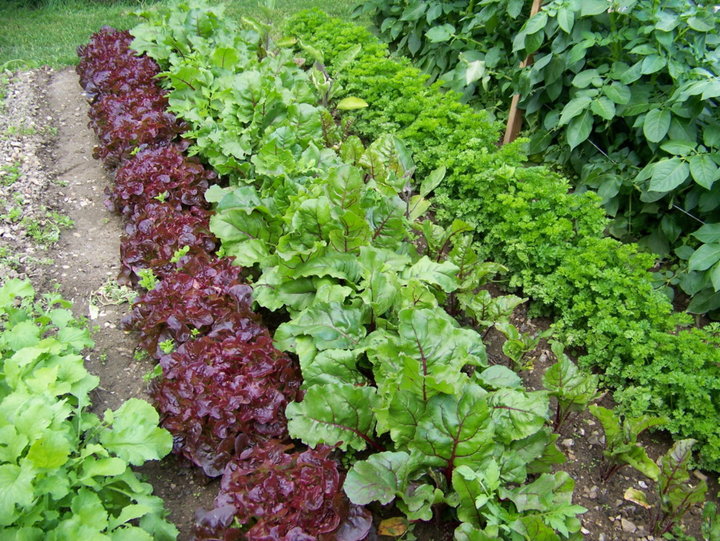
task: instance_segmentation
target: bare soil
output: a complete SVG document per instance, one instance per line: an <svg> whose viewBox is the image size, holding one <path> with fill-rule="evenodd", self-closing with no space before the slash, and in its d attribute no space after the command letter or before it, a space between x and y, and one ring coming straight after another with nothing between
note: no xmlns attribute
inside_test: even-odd
<svg viewBox="0 0 720 541"><path fill-rule="evenodd" d="M95 409L100 414L107 408L115 408L130 397L147 398L147 385L142 376L152 368L151 360L134 360L135 338L119 328L120 319L129 309L128 304L106 304L95 314L89 310L89 300L119 272L119 243L123 228L121 219L104 208L104 189L112 180L108 172L91 156L96 137L87 126L87 104L73 70L54 71L44 69L16 74L8 87L4 111L0 111L0 176L4 167L18 167L20 177L10 186L0 186L0 204L17 194L22 194L27 219L24 225L0 215L0 249L6 254L0 257L0 279L16 276L31 278L39 291L51 291L57 286L64 297L73 301L76 316L88 317L94 328L95 348L86 355L88 369L99 376L101 383L94 396ZM584 539L600 541L660 539L649 534L649 512L622 496L630 486L647 493L650 502L654 504L654 484L627 467L607 482L602 481L604 436L599 424L590 414L582 414L562 427L559 443L569 460L563 467L576 481L574 502L589 509L582 517ZM152 463L140 469L166 502L172 521L179 527L181 540L190 539L194 510L210 507L218 489L218 482L210 482L195 468L190 468L172 456L158 463ZM45 219L42 207L70 217L75 223L74 228L64 231L55 245L48 249L41 247L26 231L29 222ZM529 388L540 389L543 372L554 362L549 346L544 342L531 354L532 368L521 373ZM418 538L424 541L452 539L452 528L417 528ZM669 449L670 442L662 433L644 438L653 459ZM550 322L528 319L521 309L513 322L524 332L544 330ZM493 362L508 363L501 350L502 338L496 333L489 333L489 356ZM700 510L696 509L685 519L685 532L700 539ZM713 475L708 494L714 498L719 488ZM7 128L13 126L33 127L23 130ZM610 399L605 397L603 405L610 405Z"/></svg>

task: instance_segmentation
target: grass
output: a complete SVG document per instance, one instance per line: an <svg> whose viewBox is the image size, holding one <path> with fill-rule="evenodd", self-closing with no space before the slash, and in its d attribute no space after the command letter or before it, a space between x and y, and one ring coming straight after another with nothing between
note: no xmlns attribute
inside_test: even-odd
<svg viewBox="0 0 720 541"><path fill-rule="evenodd" d="M106 0L36 0L32 3L25 0L0 0L0 71L7 69L30 68L46 65L57 68L77 63L76 48L87 41L90 35L104 25L125 29L133 26L139 21L129 13L144 6L167 1L137 0L112 1ZM354 7L361 0L276 0L276 12L278 22L304 8L319 8L334 16L349 20ZM230 0L227 12L230 17L261 16L258 0Z"/></svg>

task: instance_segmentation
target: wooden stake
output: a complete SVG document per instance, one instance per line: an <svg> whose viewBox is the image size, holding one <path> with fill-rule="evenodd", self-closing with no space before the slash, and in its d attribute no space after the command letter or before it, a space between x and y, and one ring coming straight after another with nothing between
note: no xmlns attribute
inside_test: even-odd
<svg viewBox="0 0 720 541"><path fill-rule="evenodd" d="M519 94L513 95L509 112L508 121L505 134L503 140L503 145L507 144L515 140L518 136L522 127L522 114L518 107L520 98ZM542 5L542 0L533 0L530 15L531 18L538 13ZM533 59L532 55L528 55L520 64L520 70L533 63Z"/></svg>

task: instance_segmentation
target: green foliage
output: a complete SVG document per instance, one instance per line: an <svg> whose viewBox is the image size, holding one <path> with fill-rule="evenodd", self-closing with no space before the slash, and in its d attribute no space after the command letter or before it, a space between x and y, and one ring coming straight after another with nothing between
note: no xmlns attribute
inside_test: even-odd
<svg viewBox="0 0 720 541"><path fill-rule="evenodd" d="M276 347L297 355L305 380L305 397L287 407L289 434L312 446L326 444L363 454L348 474L346 491L355 503L395 502L410 520L430 520L434 503L450 503L470 528L496 530L498 539L533 538L533 532L542 531L551 539L574 538L581 526L575 515L585 509L570 505L573 483L565 474L548 475L529 483L529 475L546 473L564 459L547 427L549 400L545 392L525 392L516 374L489 369L481 334L460 326L443 308L475 290L501 267L483 263L462 221L444 229L427 221L429 194L438 187L446 171L423 167L415 191L410 180L418 167L402 139L380 132L366 144L346 133L347 123L333 118L338 102L354 94L344 85L342 73L357 64L347 60L360 52L354 44L333 59L342 67L335 79L316 61L326 55L303 38L296 51L274 44L256 20L232 32L206 3L180 4L137 29L137 46L163 61L172 109L187 123L196 141L192 149L230 178L230 187L209 189L207 198L216 205L210 228L222 242L222 250L255 274L254 301L273 311L284 310L290 318L275 331ZM480 474L493 462L500 481L486 503L498 512L492 518L470 519L455 473ZM373 98L362 97L370 106L346 111L357 118L381 111ZM493 308L507 318L519 299L511 298ZM452 99L439 98L440 116L460 107ZM200 33L185 33L189 16L200 22Z"/></svg>
<svg viewBox="0 0 720 541"><path fill-rule="evenodd" d="M717 505L713 502L707 501L703 508L703 521L701 526L703 538L708 541L717 541L720 537L720 522L718 519Z"/></svg>
<svg viewBox="0 0 720 541"><path fill-rule="evenodd" d="M443 168L447 174L433 192L437 218L445 225L459 219L473 227L480 255L489 256L509 269L511 287L523 288L523 293L536 300L532 312L554 314L559 318L555 328L561 341L580 352L579 365L601 369L605 382L619 389L614 396L631 415L649 412L669 418L666 428L676 435L697 438L704 467L720 468L720 443L716 424L720 409L714 397L720 385L720 351L716 327L685 329L692 319L672 312L672 307L662 292L657 290L647 269L654 265L653 258L632 246L602 236L610 223L605 219L600 197L592 192L570 192L570 182L543 167L527 167L520 143L495 148L499 130L485 121L484 115L456 102L457 94L440 92L436 86L417 85L426 77L403 60L388 59L387 50L367 30L314 12L304 12L290 19L287 29L305 43L322 50L329 75L334 76L333 60L358 43L364 48L339 76L346 91L369 102L370 107L353 113L353 129L369 138L386 129L398 130L406 147L412 151L419 179Z"/></svg>
<svg viewBox="0 0 720 541"><path fill-rule="evenodd" d="M628 417L622 418L616 413L604 407L593 405L589 407L589 412L599 420L605 433L605 449L603 453L608 462L608 468L604 476L605 481L613 475L623 466L628 464L651 479L657 481L660 475L659 467L649 458L646 451L637 440L638 436L645 430L654 426L662 425L665 421L664 419L645 415L638 417Z"/></svg>
<svg viewBox="0 0 720 541"><path fill-rule="evenodd" d="M528 19L530 2L490 0L471 2L403 1L387 2L376 0L364 3L360 11L371 15L382 37L402 53L412 57L424 71L445 81L448 87L491 110L506 111L512 92L520 93L530 134L529 152L535 160L550 160L572 169L578 176L577 187L597 190L609 215L615 218L610 231L618 237L638 239L662 256L673 255L687 262L678 286L695 299L690 310L699 313L720 309L720 253L712 250L720 238L716 233L708 240L689 237L703 221L715 227L720 199L720 166L717 98L720 94L717 28L720 24L720 14L712 6L673 0L660 3L649 0L556 0L545 2L540 13ZM527 55L534 55L535 62L525 69L517 68ZM698 267L692 256L707 262Z"/></svg>
<svg viewBox="0 0 720 541"><path fill-rule="evenodd" d="M597 392L598 382L598 377L588 373L581 372L565 353L562 344L554 341L551 346L557 359L557 363L548 368L543 377L543 385L557 401L554 429L557 431L572 413L584 411L590 403L598 399L602 394Z"/></svg>
<svg viewBox="0 0 720 541"><path fill-rule="evenodd" d="M148 403L137 399L128 400L116 411L107 410L102 421L87 409L90 404L89 393L98 385L98 378L89 374L84 367L81 350L92 345L87 329L72 317L68 302L49 296L44 303L35 302L35 292L28 281L8 280L0 289L0 457L0 477L3 489L0 499L0 537L12 539L120 538L174 540L178 532L165 518L162 499L152 495L152 487L139 479L129 466L159 459L170 451L173 439L168 432L158 427L158 414Z"/></svg>
<svg viewBox="0 0 720 541"><path fill-rule="evenodd" d="M155 288L159 281L151 269L143 269L138 272L140 279L138 283L139 285L149 291Z"/></svg>
<svg viewBox="0 0 720 541"><path fill-rule="evenodd" d="M704 502L707 489L706 481L701 481L694 486L690 484L690 474L689 470L692 459L692 451L695 441L691 439L677 441L668 452L658 460L659 468L657 487L660 505L660 513L656 514L653 529L656 534L663 534L670 531L677 522L693 507Z"/></svg>

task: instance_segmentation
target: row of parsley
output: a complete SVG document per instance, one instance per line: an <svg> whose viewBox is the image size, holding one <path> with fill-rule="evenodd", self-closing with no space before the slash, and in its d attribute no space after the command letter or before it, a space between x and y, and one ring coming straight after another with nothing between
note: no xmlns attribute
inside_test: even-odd
<svg viewBox="0 0 720 541"><path fill-rule="evenodd" d="M303 375L304 398L287 406L290 435L310 445L336 444L353 464L343 488L355 504L394 501L410 520L430 520L437 502L457 508L457 539L535 538L542 533L550 539L575 537L581 526L575 515L584 509L571 503L573 482L565 472L548 473L565 459L554 444L557 437L548 428L548 394L523 390L520 378L506 367L488 365L482 338L475 330L461 328L442 306L469 306L488 269L475 252L467 224L457 221L447 230L424 218L430 205L425 198L443 181L444 169L428 171L416 194L409 185L416 166L401 140L384 134L366 146L351 131L337 110L363 105L355 99L333 102L338 82L308 59L321 53L308 46L301 58L283 43L272 43L267 26L250 20L239 30L208 2L190 1L142 13L148 21L134 29L133 48L154 58L162 66L171 111L190 126L185 136L194 140L189 152L198 154L231 183L229 187L212 186L205 195L216 207L209 226L222 243L221 252L255 271L254 300L261 306L290 316L274 333L278 348L297 354ZM344 66L353 65L361 50L354 48L335 60ZM422 232L423 246L418 248L416 231Z"/></svg>

